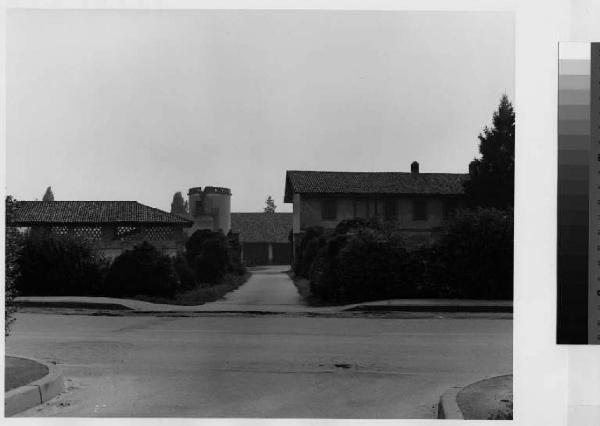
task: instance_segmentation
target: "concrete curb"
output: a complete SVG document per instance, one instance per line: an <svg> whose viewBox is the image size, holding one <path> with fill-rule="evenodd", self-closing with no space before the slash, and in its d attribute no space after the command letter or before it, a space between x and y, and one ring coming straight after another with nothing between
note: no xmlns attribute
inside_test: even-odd
<svg viewBox="0 0 600 426"><path fill-rule="evenodd" d="M29 359L44 365L48 368L49 372L45 377L29 384L11 390L5 393L4 414L5 417L11 416L18 413L41 404L51 399L63 391L64 387L63 374L61 368L56 365L38 360L21 357L17 358Z"/></svg>
<svg viewBox="0 0 600 426"><path fill-rule="evenodd" d="M368 302L348 305L315 307L309 306L265 305L260 308L254 305L238 305L219 302L211 302L201 305L193 306L158 304L130 299L121 299L102 297L66 297L18 297L15 301L16 305L23 308L36 308L94 310L116 312L120 314L185 313L306 313L314 314L349 313L414 312L469 313L501 313L512 314L513 310L512 302L500 301L448 300L412 299Z"/></svg>
<svg viewBox="0 0 600 426"><path fill-rule="evenodd" d="M457 396L460 391L463 387L452 387L443 394L440 399L438 406L438 419L464 419L463 414L458 405L457 400Z"/></svg>
<svg viewBox="0 0 600 426"><path fill-rule="evenodd" d="M369 312L395 311L412 312L435 312L454 313L458 312L471 313L513 313L513 306L500 306L478 305L467 306L453 305L448 304L444 305L429 305L425 304L423 305L360 305L349 308L343 309L343 311L350 312L354 311Z"/></svg>
<svg viewBox="0 0 600 426"><path fill-rule="evenodd" d="M124 304L114 303L90 302L80 302L58 301L39 301L17 300L13 303L18 307L28 308L26 307L42 308L54 308L77 309L86 309L109 310L134 310Z"/></svg>

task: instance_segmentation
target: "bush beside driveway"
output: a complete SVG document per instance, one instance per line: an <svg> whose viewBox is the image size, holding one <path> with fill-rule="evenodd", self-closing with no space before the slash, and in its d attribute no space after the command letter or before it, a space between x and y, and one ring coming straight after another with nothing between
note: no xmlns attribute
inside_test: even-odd
<svg viewBox="0 0 600 426"><path fill-rule="evenodd" d="M435 243L414 247L407 243L402 230L394 223L360 219L341 221L332 232L319 227L307 228L297 246L293 268L296 278L304 278L310 281L309 291L314 303L344 304L386 299L424 298L513 300L513 210L504 211L491 208L479 208L474 210L459 211L453 219L446 221ZM301 288L305 287L301 281L297 281Z"/></svg>

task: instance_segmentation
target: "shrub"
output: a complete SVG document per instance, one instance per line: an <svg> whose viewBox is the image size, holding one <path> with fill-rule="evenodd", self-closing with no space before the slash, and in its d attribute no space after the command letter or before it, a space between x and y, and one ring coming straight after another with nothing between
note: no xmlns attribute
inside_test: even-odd
<svg viewBox="0 0 600 426"><path fill-rule="evenodd" d="M143 295L172 297L179 284L171 259L161 253L153 246L147 242L143 242L132 249L124 252L115 258L110 268L105 281L106 292L110 295L115 297Z"/></svg>
<svg viewBox="0 0 600 426"><path fill-rule="evenodd" d="M511 299L513 294L512 276L513 270L513 220L512 211L502 211L491 208L459 212L455 218L445 224L439 241L431 246L425 246L408 251L401 231L392 224L381 225L377 222L360 219L341 222L332 234L327 237L321 228L308 229L300 246L301 255L295 264L296 274L301 275L308 269L311 293L326 302L345 303L388 298L474 298Z"/></svg>
<svg viewBox="0 0 600 426"><path fill-rule="evenodd" d="M375 218L370 219L358 218L348 219L340 221L336 227L335 226L334 235L345 235L349 233L355 233L367 229L379 230L383 230L383 225Z"/></svg>
<svg viewBox="0 0 600 426"><path fill-rule="evenodd" d="M343 303L397 297L409 297L416 292L413 277L422 271L413 271L418 263L415 258L410 257L399 234L392 229L387 229L377 222L358 219L342 222L319 250L312 264L310 275L312 294L325 301L337 303Z"/></svg>
<svg viewBox="0 0 600 426"><path fill-rule="evenodd" d="M293 266L294 273L299 276L305 277L309 276L311 266L320 248L324 246L325 242L324 233L324 228L317 226L307 228L302 236L299 244L297 248Z"/></svg>
<svg viewBox="0 0 600 426"><path fill-rule="evenodd" d="M14 303L14 299L17 295L16 282L19 276L18 259L21 248L21 242L17 230L9 225L12 219L16 202L11 196L7 196L5 201L6 211L5 246L5 336L9 335L11 325L14 321L14 314L16 310Z"/></svg>
<svg viewBox="0 0 600 426"><path fill-rule="evenodd" d="M475 210L466 210L458 213L455 219L447 223L440 240L435 247L436 255L435 264L432 268L433 280L447 289L452 297L476 298L513 299L513 210L504 211L493 208L479 208Z"/></svg>
<svg viewBox="0 0 600 426"><path fill-rule="evenodd" d="M191 266L195 264L195 260L202 252L202 245L206 240L214 238L217 233L206 229L196 231L189 237L185 243L185 254L189 265Z"/></svg>
<svg viewBox="0 0 600 426"><path fill-rule="evenodd" d="M243 275L246 271L241 259L242 247L239 238L239 234L234 234L230 231L227 236L228 251L229 261L229 272L239 275Z"/></svg>
<svg viewBox="0 0 600 426"><path fill-rule="evenodd" d="M339 252L347 243L347 235L337 235L329 238L323 246L318 251L311 265L309 274L310 280L310 289L312 294L325 301L334 302L339 301L341 297L340 293L342 284L338 276L339 269L338 265L339 261Z"/></svg>
<svg viewBox="0 0 600 426"><path fill-rule="evenodd" d="M230 248L228 240L221 231L217 232L209 230L196 230L186 242L186 256L188 264L195 274L196 282L215 284L219 283L223 278L226 272L231 271L235 269L230 257ZM242 271L241 265L238 265L239 270Z"/></svg>
<svg viewBox="0 0 600 426"><path fill-rule="evenodd" d="M196 286L196 281L193 269L190 268L184 254L179 251L176 256L172 259L173 267L178 278L179 284L178 291L186 291L192 289Z"/></svg>
<svg viewBox="0 0 600 426"><path fill-rule="evenodd" d="M439 257L437 247L421 247L415 250L406 251L401 267L405 283L411 283L403 287L404 291L393 297L406 298L440 298L451 297L452 293L448 287L446 280L437 280L434 272L437 266L436 263Z"/></svg>
<svg viewBox="0 0 600 426"><path fill-rule="evenodd" d="M92 244L80 239L70 236L61 236L46 232L32 232L24 238L21 252L17 262L20 271L20 275L17 280L17 288L22 295L95 295L99 293L106 267L106 263L96 252Z"/></svg>
<svg viewBox="0 0 600 426"><path fill-rule="evenodd" d="M216 284L221 281L230 267L228 243L224 238L217 237L212 239L208 239L202 243L202 248L201 252L195 259L195 271L198 282Z"/></svg>
<svg viewBox="0 0 600 426"><path fill-rule="evenodd" d="M338 289L337 294L332 301L345 303L386 298L397 297L405 283L402 274L402 265L406 252L399 242L389 238L379 230L370 228L365 228L353 235L347 236L346 243L337 247L337 260L333 262L327 262L331 271L327 274L323 274L324 280L320 286L333 284ZM327 277L336 274L336 279L327 281Z"/></svg>

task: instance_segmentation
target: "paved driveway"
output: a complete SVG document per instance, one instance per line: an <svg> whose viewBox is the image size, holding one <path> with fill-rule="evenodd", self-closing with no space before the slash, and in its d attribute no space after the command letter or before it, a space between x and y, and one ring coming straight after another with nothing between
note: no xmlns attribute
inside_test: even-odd
<svg viewBox="0 0 600 426"><path fill-rule="evenodd" d="M210 304L211 306L225 309L227 307L236 310L241 307L246 307L250 310L256 309L262 307L274 307L278 306L286 309L305 306L306 304L303 299L299 294L293 282L285 271L291 270L289 266L265 266L263 267L255 267L249 269L252 275L246 283L236 290L226 295L224 299Z"/></svg>

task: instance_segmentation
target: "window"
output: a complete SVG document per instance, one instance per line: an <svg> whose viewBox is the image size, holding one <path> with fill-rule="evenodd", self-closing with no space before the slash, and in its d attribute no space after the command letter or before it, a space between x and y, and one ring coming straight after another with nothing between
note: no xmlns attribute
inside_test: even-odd
<svg viewBox="0 0 600 426"><path fill-rule="evenodd" d="M423 199L417 199L413 201L413 220L418 221L423 221L427 220L427 214L428 216L427 207L427 200Z"/></svg>
<svg viewBox="0 0 600 426"><path fill-rule="evenodd" d="M322 201L322 212L321 210L323 220L335 220L337 217L337 204L335 199L327 199Z"/></svg>
<svg viewBox="0 0 600 426"><path fill-rule="evenodd" d="M395 199L385 199L384 202L384 217L385 221L396 220L397 216L397 204Z"/></svg>

